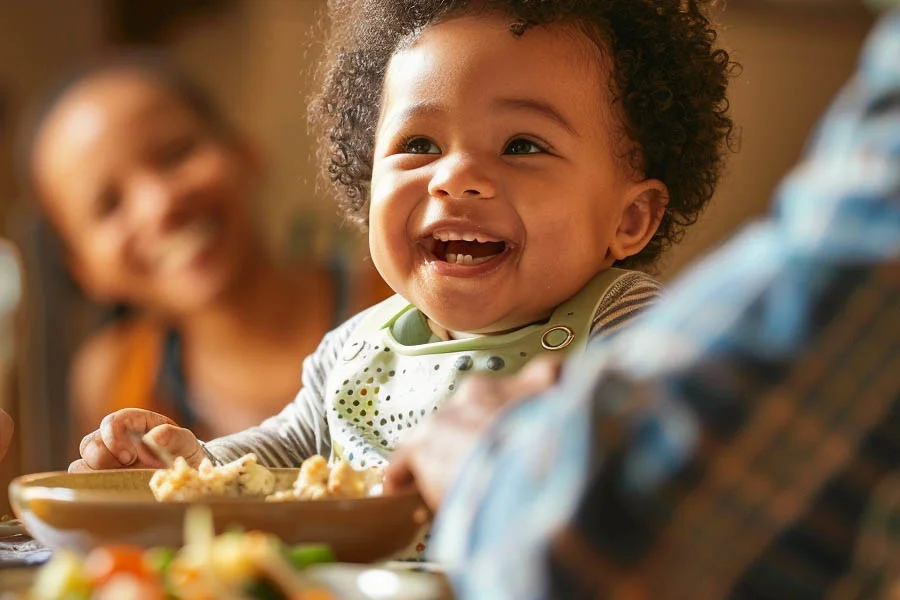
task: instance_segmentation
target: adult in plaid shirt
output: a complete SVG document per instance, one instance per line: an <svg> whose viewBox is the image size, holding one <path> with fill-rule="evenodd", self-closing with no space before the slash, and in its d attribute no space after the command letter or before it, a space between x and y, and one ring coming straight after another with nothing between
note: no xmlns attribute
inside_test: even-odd
<svg viewBox="0 0 900 600"><path fill-rule="evenodd" d="M431 550L448 565L461 597L484 598L582 597L698 599L900 598L900 174L900 9L884 16L864 48L857 74L838 98L802 162L781 186L772 219L752 226L679 281L664 300L631 329L566 369L557 387L504 413L483 435L448 495L444 485L465 447L447 443L478 430L507 404L546 386L556 377L546 363L539 363L515 380L473 380L397 457L388 478L394 487L414 479L428 500L441 507Z"/></svg>

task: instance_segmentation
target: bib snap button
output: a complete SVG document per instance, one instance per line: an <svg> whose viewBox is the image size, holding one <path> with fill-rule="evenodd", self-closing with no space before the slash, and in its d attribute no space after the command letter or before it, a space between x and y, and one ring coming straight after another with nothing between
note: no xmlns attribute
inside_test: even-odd
<svg viewBox="0 0 900 600"><path fill-rule="evenodd" d="M575 338L575 334L573 330L565 326L556 326L545 331L541 338L541 344L544 349L553 351L562 349L570 345Z"/></svg>

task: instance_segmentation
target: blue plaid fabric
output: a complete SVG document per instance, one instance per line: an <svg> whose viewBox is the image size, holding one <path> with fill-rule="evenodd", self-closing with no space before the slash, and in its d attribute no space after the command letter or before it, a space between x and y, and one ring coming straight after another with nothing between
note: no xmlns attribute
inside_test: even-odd
<svg viewBox="0 0 900 600"><path fill-rule="evenodd" d="M742 599L881 598L900 591L900 10L884 16L865 44L857 71L815 133L804 158L778 189L772 218L749 227L672 286L667 297L627 331L569 365L559 386L503 416L473 455L439 515L431 548L434 558L447 564L461 598L738 598Z"/></svg>

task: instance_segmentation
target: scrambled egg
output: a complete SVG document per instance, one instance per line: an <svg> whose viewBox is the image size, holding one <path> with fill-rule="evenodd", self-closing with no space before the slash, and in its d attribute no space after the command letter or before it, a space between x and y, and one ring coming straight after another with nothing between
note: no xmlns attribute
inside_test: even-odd
<svg viewBox="0 0 900 600"><path fill-rule="evenodd" d="M276 479L273 473L257 463L257 456L251 453L225 465L215 467L205 458L197 469L191 468L183 458L176 458L173 468L158 470L151 479L150 486L156 500L166 502L184 502L209 497L265 497L266 501L315 500L333 498L359 498L380 494L383 472L377 468L358 471L339 459L333 468L329 467L325 458L317 455L309 458L301 465L300 472L291 489L280 491L275 490Z"/></svg>

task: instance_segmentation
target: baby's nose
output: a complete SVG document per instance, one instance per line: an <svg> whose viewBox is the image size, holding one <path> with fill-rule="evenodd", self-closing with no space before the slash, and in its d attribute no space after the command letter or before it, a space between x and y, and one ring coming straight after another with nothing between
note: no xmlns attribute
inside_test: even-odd
<svg viewBox="0 0 900 600"><path fill-rule="evenodd" d="M429 192L433 197L449 199L480 198L494 197L496 186L487 169L478 162L473 156L447 156L441 160L429 184Z"/></svg>

